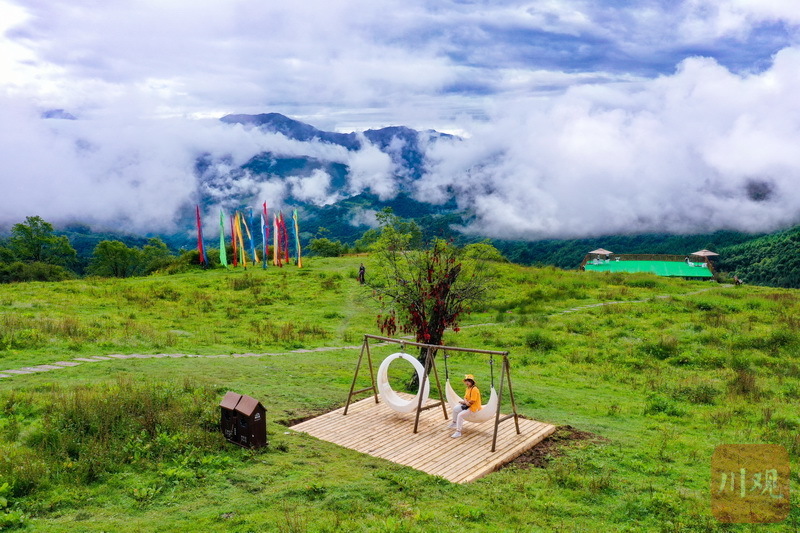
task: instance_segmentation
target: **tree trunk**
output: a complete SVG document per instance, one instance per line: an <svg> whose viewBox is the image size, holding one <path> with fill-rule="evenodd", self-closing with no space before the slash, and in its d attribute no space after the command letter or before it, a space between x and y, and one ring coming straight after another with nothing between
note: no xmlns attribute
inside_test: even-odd
<svg viewBox="0 0 800 533"><path fill-rule="evenodd" d="M418 374L414 371L405 387L409 392L416 393L419 386ZM441 345L444 332L440 333L435 332L431 334L431 339L425 344ZM421 348L417 359L425 369L428 348ZM435 359L438 350L434 349L430 352ZM428 374L430 374L430 367L428 370Z"/></svg>

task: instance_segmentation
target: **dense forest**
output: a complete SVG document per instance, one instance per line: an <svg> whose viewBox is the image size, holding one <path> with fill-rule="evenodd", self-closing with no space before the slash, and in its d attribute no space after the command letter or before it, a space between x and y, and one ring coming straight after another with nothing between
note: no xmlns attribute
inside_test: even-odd
<svg viewBox="0 0 800 533"><path fill-rule="evenodd" d="M796 227L725 247L720 250L721 255L718 262L719 269L736 273L740 278L748 283L767 286L800 288L800 225Z"/></svg>

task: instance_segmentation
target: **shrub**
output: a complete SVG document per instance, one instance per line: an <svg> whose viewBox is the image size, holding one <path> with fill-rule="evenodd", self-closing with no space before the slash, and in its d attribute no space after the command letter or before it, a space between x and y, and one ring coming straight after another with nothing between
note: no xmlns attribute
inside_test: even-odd
<svg viewBox="0 0 800 533"><path fill-rule="evenodd" d="M120 379L110 385L74 387L66 390L56 387L39 392L35 398L16 398L14 403L37 401L49 405L37 429L27 432L23 438L25 447L14 444L8 447L11 461L0 461L0 478L8 479L13 492L17 495L29 494L53 477L80 483L88 483L121 469L125 464L138 462L146 467L166 460L179 461L181 465L194 468L210 463L192 457L221 449L223 442L217 430L217 410L219 391L186 381L182 384L172 383L135 383L128 379Z"/></svg>
<svg viewBox="0 0 800 533"><path fill-rule="evenodd" d="M75 274L61 266L37 262L28 263L16 262L6 264L0 264L0 283L39 281L51 282L64 280L74 278Z"/></svg>
<svg viewBox="0 0 800 533"><path fill-rule="evenodd" d="M251 289L263 285L262 281L255 278L246 272L242 277L238 278L231 278L229 283L232 290L238 291L242 290Z"/></svg>
<svg viewBox="0 0 800 533"><path fill-rule="evenodd" d="M672 395L675 399L688 401L693 404L699 404L712 405L716 403L716 398L721 392L712 385L705 383L694 385L688 385L679 387L673 390Z"/></svg>
<svg viewBox="0 0 800 533"><path fill-rule="evenodd" d="M746 369L737 369L733 378L729 383L729 389L733 394L755 398L760 395L760 389L757 383L756 375L752 370Z"/></svg>
<svg viewBox="0 0 800 533"><path fill-rule="evenodd" d="M678 406L675 402L670 399L660 395L654 394L650 394L647 398L644 410L644 415L662 413L671 416L683 416L686 412Z"/></svg>
<svg viewBox="0 0 800 533"><path fill-rule="evenodd" d="M768 351L772 353L776 353L780 351L796 345L798 342L798 335L792 331L780 330L776 330L766 336L760 335L742 336L733 342L733 348L738 350L749 349Z"/></svg>
<svg viewBox="0 0 800 533"><path fill-rule="evenodd" d="M787 431L791 431L796 430L799 425L797 419L783 416L774 416L771 420L772 424L778 429Z"/></svg>
<svg viewBox="0 0 800 533"><path fill-rule="evenodd" d="M552 339L539 331L534 331L526 336L525 341L526 346L537 351L546 352L554 350L557 346L556 342Z"/></svg>
<svg viewBox="0 0 800 533"><path fill-rule="evenodd" d="M339 241L333 241L324 237L311 240L307 249L313 255L324 257L338 257L346 252L346 246Z"/></svg>
<svg viewBox="0 0 800 533"><path fill-rule="evenodd" d="M678 354L679 350L678 341L676 337L672 336L663 336L656 341L648 342L643 343L640 348L643 354L648 355L660 360L663 360Z"/></svg>
<svg viewBox="0 0 800 533"><path fill-rule="evenodd" d="M252 344L257 345L264 340L268 340L281 343L285 345L289 344L294 345L300 343L298 347L302 347L302 343L309 338L314 339L321 339L326 338L330 335L327 330L316 324L287 322L283 324L278 324L254 319L251 323L251 330L256 334L258 341L253 340Z"/></svg>
<svg viewBox="0 0 800 533"><path fill-rule="evenodd" d="M637 288L642 288L653 289L660 286L659 282L656 280L647 278L643 279L635 278L631 278L624 282L626 286Z"/></svg>
<svg viewBox="0 0 800 533"><path fill-rule="evenodd" d="M464 248L464 253L465 257L483 260L499 262L507 262L507 260L497 248L487 242L480 242L467 245Z"/></svg>

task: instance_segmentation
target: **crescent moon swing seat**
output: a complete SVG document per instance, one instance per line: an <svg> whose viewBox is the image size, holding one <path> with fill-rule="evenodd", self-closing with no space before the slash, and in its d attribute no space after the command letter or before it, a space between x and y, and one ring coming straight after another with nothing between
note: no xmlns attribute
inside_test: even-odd
<svg viewBox="0 0 800 533"><path fill-rule="evenodd" d="M492 380L490 398L488 402L478 411L470 412L463 417L464 420L473 423L481 423L495 418L498 410L499 398L494 386L493 367L494 361L490 358L491 380ZM447 360L449 356L445 354L446 385L445 389L447 401L452 411L459 405L461 398L452 388L449 378L449 373L447 369Z"/></svg>
<svg viewBox="0 0 800 533"><path fill-rule="evenodd" d="M422 405L428 399L430 391L430 380L425 380L424 389L422 385L425 370L420 362L414 357L406 353L399 352L390 355L384 359L379 368L377 374L377 387L381 397L388 406L395 411L402 413L409 413L415 411L420 403L420 396L422 396ZM420 386L414 398L410 400L405 400L398 395L390 386L388 378L388 370L390 363L397 359L403 359L411 363L416 372Z"/></svg>

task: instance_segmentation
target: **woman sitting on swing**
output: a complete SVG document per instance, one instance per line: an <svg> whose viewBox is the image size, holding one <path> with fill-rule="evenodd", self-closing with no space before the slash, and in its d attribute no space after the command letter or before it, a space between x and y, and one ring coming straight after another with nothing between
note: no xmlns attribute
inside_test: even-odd
<svg viewBox="0 0 800 533"><path fill-rule="evenodd" d="M460 402L453 410L452 415L453 420L448 427L456 430L450 437L457 438L462 436L461 431L463 427L464 417L471 412L476 412L482 409L480 390L476 387L476 383L473 375L467 373L463 381L466 387L464 398Z"/></svg>

